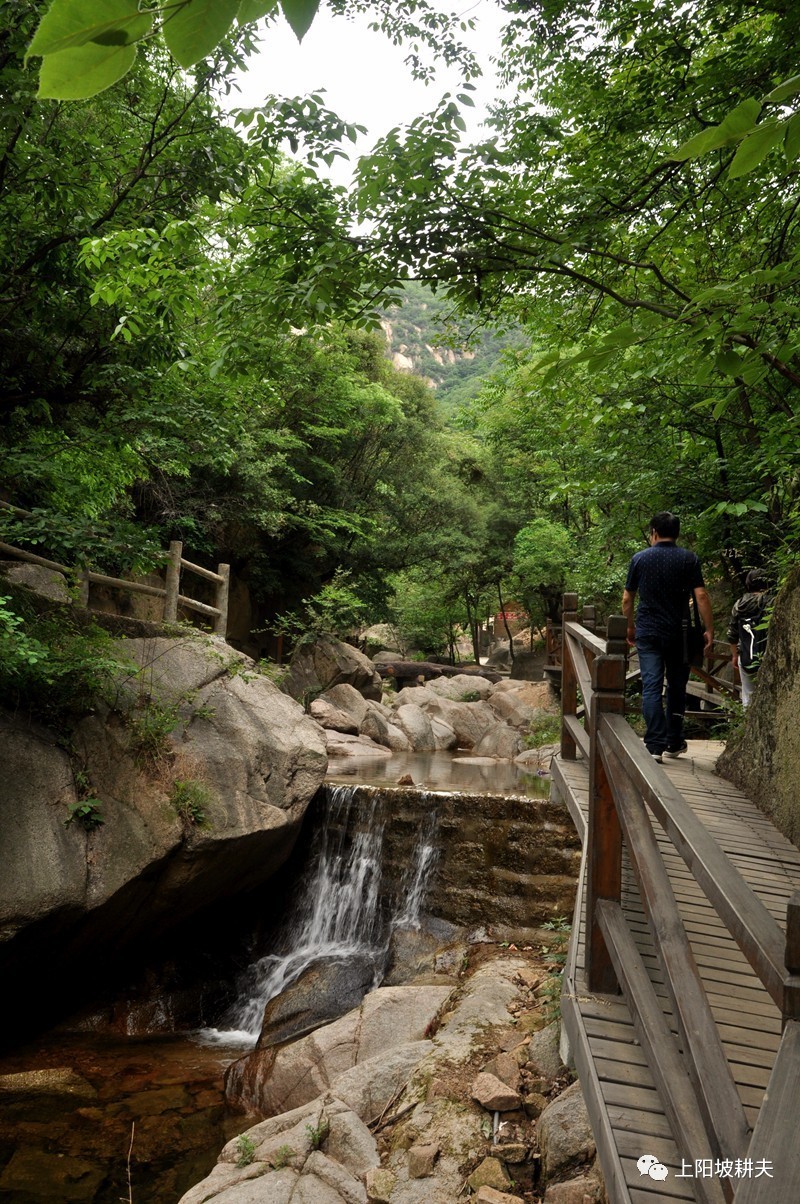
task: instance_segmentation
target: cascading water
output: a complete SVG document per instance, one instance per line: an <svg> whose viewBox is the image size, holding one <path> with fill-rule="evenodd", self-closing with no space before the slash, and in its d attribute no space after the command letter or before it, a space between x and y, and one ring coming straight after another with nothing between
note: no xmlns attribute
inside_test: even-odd
<svg viewBox="0 0 800 1204"><path fill-rule="evenodd" d="M408 928L419 929L421 909L427 887L438 857L438 850L434 842L437 818L435 809L430 809L420 829L419 837L414 850L414 856L410 869L404 877L401 894L402 900L402 909L392 923L392 928Z"/></svg>
<svg viewBox="0 0 800 1204"><path fill-rule="evenodd" d="M431 806L418 830L410 863L394 899L384 882L384 837L388 814L386 791L350 786L330 786L326 791L328 808L312 845L312 858L305 887L294 912L288 919L282 943L287 951L267 955L255 963L247 973L239 1002L229 1012L229 1031L203 1030L203 1039L252 1042L259 1036L265 1006L312 965L323 959L371 958L378 981L384 969L392 931L398 928L419 928L422 903L437 859L435 794L427 795Z"/></svg>

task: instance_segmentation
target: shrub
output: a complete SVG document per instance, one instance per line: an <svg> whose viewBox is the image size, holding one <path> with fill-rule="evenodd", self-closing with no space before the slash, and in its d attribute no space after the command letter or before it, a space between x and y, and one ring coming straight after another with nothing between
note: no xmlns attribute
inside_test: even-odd
<svg viewBox="0 0 800 1204"><path fill-rule="evenodd" d="M66 827L76 821L89 832L105 823L101 813L101 805L99 800L95 798L84 798L68 805L69 816L64 822Z"/></svg>
<svg viewBox="0 0 800 1204"><path fill-rule="evenodd" d="M45 722L62 723L69 717L92 710L99 702L112 700L116 680L132 669L120 656L110 635L93 622L77 616L66 606L49 609L21 589L10 588L0 601L0 702L16 710L32 713Z"/></svg>
<svg viewBox="0 0 800 1204"><path fill-rule="evenodd" d="M180 817L186 822L201 828L206 828L210 826L206 814L206 809L212 801L211 793L206 785L199 781L190 779L186 780L176 780L173 784L171 797L170 801Z"/></svg>
<svg viewBox="0 0 800 1204"><path fill-rule="evenodd" d="M248 1166L254 1161L255 1155L255 1145L252 1138L247 1134L240 1134L237 1138L236 1144L237 1148L237 1160L236 1165L241 1168Z"/></svg>

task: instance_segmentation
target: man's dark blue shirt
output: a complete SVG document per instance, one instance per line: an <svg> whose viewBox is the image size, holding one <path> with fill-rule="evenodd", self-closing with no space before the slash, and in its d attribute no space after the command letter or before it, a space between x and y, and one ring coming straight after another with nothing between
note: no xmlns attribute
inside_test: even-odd
<svg viewBox="0 0 800 1204"><path fill-rule="evenodd" d="M687 615L687 605L692 590L705 586L700 562L694 553L671 542L658 542L634 555L630 564L625 588L628 592L637 594L636 631L637 639L651 637L676 638L682 634L682 621Z"/></svg>

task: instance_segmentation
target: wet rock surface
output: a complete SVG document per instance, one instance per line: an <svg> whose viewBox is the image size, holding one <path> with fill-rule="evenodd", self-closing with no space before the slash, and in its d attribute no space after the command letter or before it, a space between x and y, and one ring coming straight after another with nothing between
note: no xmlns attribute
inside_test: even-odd
<svg viewBox="0 0 800 1204"><path fill-rule="evenodd" d="M315 962L293 983L266 1006L257 1049L262 1050L299 1037L338 1018L359 1005L375 976L374 959L366 955L353 955L347 958L323 958Z"/></svg>

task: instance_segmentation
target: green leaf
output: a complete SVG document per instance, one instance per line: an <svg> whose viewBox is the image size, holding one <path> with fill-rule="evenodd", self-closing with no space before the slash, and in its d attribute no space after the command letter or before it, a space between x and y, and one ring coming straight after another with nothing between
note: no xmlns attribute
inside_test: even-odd
<svg viewBox="0 0 800 1204"><path fill-rule="evenodd" d="M795 95L800 91L800 75L796 75L783 82L764 97L763 103L773 103L778 104Z"/></svg>
<svg viewBox="0 0 800 1204"><path fill-rule="evenodd" d="M783 124L778 122L770 122L758 127L755 131L742 141L731 164L728 175L732 180L748 173L761 163L766 156L783 137Z"/></svg>
<svg viewBox="0 0 800 1204"><path fill-rule="evenodd" d="M629 346L639 338L639 333L631 323L626 323L615 328L604 335L602 342L605 347L624 347Z"/></svg>
<svg viewBox="0 0 800 1204"><path fill-rule="evenodd" d="M39 87L37 95L41 98L64 100L84 99L95 95L112 86L130 70L136 58L137 45L109 46L91 42L56 54L48 54L43 59L39 75Z"/></svg>
<svg viewBox="0 0 800 1204"><path fill-rule="evenodd" d="M237 16L238 23L243 25L256 21L273 11L277 6L278 0L241 0Z"/></svg>
<svg viewBox="0 0 800 1204"><path fill-rule="evenodd" d="M319 6L319 0L280 0L280 5L286 19L300 42L305 35L313 22Z"/></svg>
<svg viewBox="0 0 800 1204"><path fill-rule="evenodd" d="M703 131L687 141L669 157L679 162L698 157L710 151L739 140L752 130L760 114L761 105L755 98L750 98L739 105L728 114L719 125Z"/></svg>
<svg viewBox="0 0 800 1204"><path fill-rule="evenodd" d="M165 17L163 28L165 41L173 56L182 67L187 68L206 57L223 38L232 24L240 5L240 0L188 0Z"/></svg>
<svg viewBox="0 0 800 1204"><path fill-rule="evenodd" d="M721 353L716 360L716 368L722 373L735 376L740 373L742 366L742 359L734 350L728 350Z"/></svg>
<svg viewBox="0 0 800 1204"><path fill-rule="evenodd" d="M800 112L791 118L786 125L784 141L784 153L787 161L791 163L797 158L800 153Z"/></svg>
<svg viewBox="0 0 800 1204"><path fill-rule="evenodd" d="M129 46L146 35L152 27L152 15L138 11L138 0L55 0L42 19L26 52L26 61L31 56L46 56L91 43L108 44L109 37L124 36L124 42L111 43Z"/></svg>

